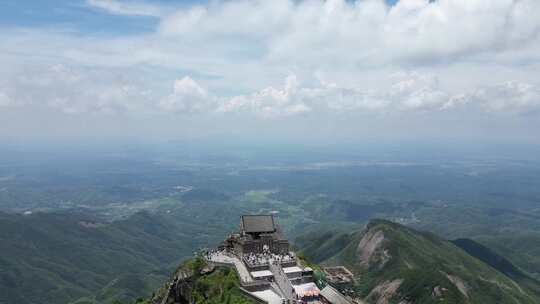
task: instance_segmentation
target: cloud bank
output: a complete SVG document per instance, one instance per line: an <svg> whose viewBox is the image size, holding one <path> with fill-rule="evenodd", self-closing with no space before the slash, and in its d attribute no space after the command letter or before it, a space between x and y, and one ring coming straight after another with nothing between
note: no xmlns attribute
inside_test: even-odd
<svg viewBox="0 0 540 304"><path fill-rule="evenodd" d="M41 27L4 26L0 31L0 66L0 112L20 108L45 108L64 114L120 115L152 117L170 116L177 117L246 117L271 121L313 117L337 121L343 116L365 115L376 117L395 115L402 117L435 114L460 122L463 113L497 117L538 115L540 103L540 0L401 0L392 6L381 0L337 0L211 1L200 4L173 5L147 1L86 0L85 8L116 21L128 18L150 23L146 32L95 32L59 23Z"/></svg>
<svg viewBox="0 0 540 304"><path fill-rule="evenodd" d="M164 17L159 25L159 33L173 39L178 38L221 42L224 37L230 42L248 46L270 61L292 61L310 66L316 63L327 64L369 65L393 62L403 63L412 60L416 63L450 60L463 56L470 56L484 52L495 53L518 48L538 39L540 21L532 12L540 12L540 2L533 0L403 0L391 7L381 0L347 1L342 0L314 1L279 1L218 1L206 6L195 6Z"/></svg>
<svg viewBox="0 0 540 304"><path fill-rule="evenodd" d="M466 108L479 110L486 113L497 112L512 114L534 113L540 109L540 85L513 81L475 88L466 92L454 93L447 91L440 86L437 77L416 72L405 72L395 73L389 76L387 87L379 89L366 89L346 86L320 79L313 86L303 86L295 73L284 78L282 86L275 87L269 86L250 93L231 96L223 96L213 93L188 76L175 80L167 93L162 95L156 94L146 84L127 81L117 75L101 78L101 71L91 71L71 69L62 65L56 65L30 75L19 74L10 85L19 105L40 105L59 110L65 114L82 113L120 114L128 113L143 114L167 113L189 115L240 113L269 119L314 113L333 115L357 113L373 113L377 114L446 111ZM0 91L0 106L17 106L6 92Z"/></svg>

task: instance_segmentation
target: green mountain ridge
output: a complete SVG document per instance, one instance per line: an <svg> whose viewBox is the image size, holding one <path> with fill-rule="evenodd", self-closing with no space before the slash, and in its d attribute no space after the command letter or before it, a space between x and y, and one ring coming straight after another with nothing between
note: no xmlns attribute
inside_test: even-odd
<svg viewBox="0 0 540 304"><path fill-rule="evenodd" d="M485 247L476 247L477 258L455 244L430 233L418 231L386 220L373 220L368 223L363 231L317 238L305 236L298 239L297 244L307 257L323 265L345 265L355 273L354 294L367 303L522 303L540 303L539 282L527 276L505 259L488 265L487 260L501 258ZM495 268L502 265L506 267L499 270ZM507 270L507 276L502 272Z"/></svg>
<svg viewBox="0 0 540 304"><path fill-rule="evenodd" d="M65 304L77 301L81 303L110 303L114 299L132 299L152 292L169 276L170 270L183 258L190 255L186 250L185 242L190 242L189 238L178 236L174 223L155 218L152 214L143 212L124 220L108 223L99 222L92 218L78 214L61 214L47 213L25 216L0 213L0 297L0 304L52 303Z"/></svg>
<svg viewBox="0 0 540 304"><path fill-rule="evenodd" d="M26 304L43 303L52 304L93 303L108 304L118 300L129 302L140 297L148 297L162 284L181 261L192 256L198 248L213 246L223 239L225 232L233 230L235 223L228 220L246 211L238 206L231 206L226 202L202 201L194 200L187 202L171 200L147 211L140 211L111 222L84 209L53 212L37 212L27 215L0 212L0 298L0 304Z"/></svg>
<svg viewBox="0 0 540 304"><path fill-rule="evenodd" d="M231 267L218 267L210 265L200 256L193 256L180 264L171 277L162 287L155 292L151 299L148 299L141 303L146 304L152 303L157 304L164 303L168 304L183 303L212 304L252 304L257 303L252 299L247 297L240 290L240 282L236 271Z"/></svg>
<svg viewBox="0 0 540 304"><path fill-rule="evenodd" d="M140 297L149 297L170 278L170 273L183 259L192 256L194 248L216 244L221 238L230 218L242 211L231 207L220 209L210 208L214 203L196 202L197 209L179 206L165 206L158 212L139 212L125 219L107 223L85 213L37 213L30 215L0 214L0 251L5 254L0 255L0 304L21 303L81 304L112 303L119 300L127 304ZM500 253L485 246L483 242L464 239L448 241L430 233L419 231L386 220L371 220L364 230L350 233L335 231L316 231L297 238L295 244L312 262L323 265L345 265L354 272L357 278L354 288L355 295L369 303L483 303L540 303L540 283ZM219 268L212 277L200 279L206 289L203 293L209 304L236 297L233 274ZM207 226L198 225L201 213L197 210L206 210L204 216L216 221ZM226 283L231 293L213 292L222 290Z"/></svg>

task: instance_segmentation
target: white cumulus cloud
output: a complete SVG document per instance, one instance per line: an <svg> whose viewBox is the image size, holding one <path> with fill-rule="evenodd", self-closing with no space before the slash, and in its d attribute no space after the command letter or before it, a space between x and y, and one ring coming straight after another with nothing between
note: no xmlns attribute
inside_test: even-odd
<svg viewBox="0 0 540 304"><path fill-rule="evenodd" d="M288 116L308 112L312 109L307 104L303 102L302 94L298 92L298 81L296 75L289 75L285 81L284 89L277 89L273 87L268 87L249 95L242 95L236 96L223 103L218 110L222 112L244 111L251 112L264 117Z"/></svg>
<svg viewBox="0 0 540 304"><path fill-rule="evenodd" d="M190 77L186 76L181 79L176 80L174 84L174 89L172 93L160 101L160 106L163 110L172 112L183 113L198 113L211 111L216 107L215 102L216 102L215 97L212 96L196 82Z"/></svg>
<svg viewBox="0 0 540 304"><path fill-rule="evenodd" d="M413 59L416 63L450 60L456 60L462 57L486 53L496 53L519 48L524 45L537 44L540 30L540 20L533 12L540 13L540 2L536 0L402 0L390 7L382 0L347 1L343 0L322 0L304 1L276 0L272 1L218 1L205 5L182 9L162 19L159 29L161 33L171 37L175 36L192 41L211 42L213 46L239 44L274 62L292 62L309 66L318 65L369 65L396 62L403 64Z"/></svg>
<svg viewBox="0 0 540 304"><path fill-rule="evenodd" d="M509 81L504 83L496 85L483 87L463 96L462 97L465 103L476 103L488 111L493 111L519 113L527 113L540 111L540 85L520 82L516 81Z"/></svg>
<svg viewBox="0 0 540 304"><path fill-rule="evenodd" d="M110 114L141 111L147 107L149 92L132 82L119 79L102 71L76 69L62 65L54 65L48 67L22 72L14 76L9 84L13 101L19 104L45 106L60 110L65 113L101 113Z"/></svg>
<svg viewBox="0 0 540 304"><path fill-rule="evenodd" d="M540 108L540 84L512 81L491 85L475 87L465 91L450 90L441 84L435 75L418 72L400 72L389 75L385 86L369 88L361 85L344 85L318 77L319 81L313 85L303 85L296 74L291 74L285 78L281 87L268 86L245 94L229 96L210 91L188 75L172 82L172 89L156 90L143 81L123 77L100 70L75 68L62 65L54 65L48 67L17 74L2 86L0 93L0 106L10 106L14 104L44 106L66 113L131 114L135 115L160 114L205 115L239 113L269 119L313 114L326 116L341 115L398 113L402 114L422 112L449 112L456 109L472 112L515 114L539 112Z"/></svg>
<svg viewBox="0 0 540 304"><path fill-rule="evenodd" d="M367 90L356 87L341 86L333 82L321 81L317 86L307 87L300 87L296 75L288 76L282 89L271 87L266 88L249 95L242 95L231 98L223 104L220 110L226 112L242 110L251 112L268 117L293 115L312 111L327 112L384 112L430 110L442 110L449 101L449 94L441 90L435 77L414 72L410 73L399 73L393 76L394 82L389 89L377 89Z"/></svg>

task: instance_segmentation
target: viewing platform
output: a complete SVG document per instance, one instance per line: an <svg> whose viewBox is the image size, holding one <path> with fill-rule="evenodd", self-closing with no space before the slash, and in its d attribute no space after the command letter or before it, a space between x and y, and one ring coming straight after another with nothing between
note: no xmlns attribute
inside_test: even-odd
<svg viewBox="0 0 540 304"><path fill-rule="evenodd" d="M241 291L259 303L278 304L329 304L342 303L343 298L335 296L334 290L330 293L334 299L333 301L324 297L313 280L313 269L303 266L293 252L289 251L289 242L283 238L280 228L276 226L272 215L242 215L240 222L240 231L229 235L222 244L215 250L206 252L204 256L207 261L217 266L226 266L235 268L240 279ZM339 302L334 301L339 298Z"/></svg>

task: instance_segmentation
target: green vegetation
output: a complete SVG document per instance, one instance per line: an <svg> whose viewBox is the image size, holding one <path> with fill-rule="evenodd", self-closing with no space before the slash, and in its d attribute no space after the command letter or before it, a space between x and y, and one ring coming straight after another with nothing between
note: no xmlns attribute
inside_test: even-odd
<svg viewBox="0 0 540 304"><path fill-rule="evenodd" d="M472 239L490 248L500 255L505 257L512 263L531 276L540 279L540 217L530 212L522 212L508 209L450 206L437 206L433 205L422 209L417 212L417 216L424 219L420 222L412 225L417 228L433 232L449 239L460 238L467 238Z"/></svg>
<svg viewBox="0 0 540 304"><path fill-rule="evenodd" d="M538 280L533 278L528 274L519 269L510 262L509 260L490 249L475 241L467 239L459 239L452 242L473 256L484 262L507 276L536 295L540 296L540 284Z"/></svg>
<svg viewBox="0 0 540 304"><path fill-rule="evenodd" d="M351 154L340 151L284 151L281 146L271 153L224 153L218 149L212 151L153 146L147 149L136 147L111 151L110 147L100 150L40 151L30 155L21 151L0 153L0 211L11 212L0 216L0 302L15 303L109 303L117 299L129 304L139 297L148 297L169 275L179 262L202 247L213 247L237 227L239 214L273 212L289 240L312 231L310 236L298 238L297 243L314 263L355 259L360 233L354 233L375 217L393 220L417 229L433 232L447 239L469 238L491 249L529 277L540 278L540 162L462 154L452 158L445 153L420 156L417 149L406 155L401 146L393 150L384 149L370 155L363 148ZM415 271L410 274L398 267L402 274L422 281L423 276L437 281L437 273ZM375 272L368 272L358 286L360 293L372 287L370 276L381 277ZM536 280L527 283L511 277L528 290L534 290ZM437 267L442 263L421 256ZM413 253L397 250L403 257ZM32 211L33 215L21 216L24 211Z"/></svg>
<svg viewBox="0 0 540 304"><path fill-rule="evenodd" d="M505 232L496 234L475 236L475 239L479 242L491 248L499 254L509 259L509 260L523 271L537 279L540 279L540 233L536 232L514 231L516 232Z"/></svg>
<svg viewBox="0 0 540 304"><path fill-rule="evenodd" d="M201 277L195 282L193 297L196 303L205 304L250 304L254 302L242 295L239 289L239 280L235 272L229 268L220 268L212 273Z"/></svg>
<svg viewBox="0 0 540 304"><path fill-rule="evenodd" d="M148 296L167 278L173 268L181 259L191 255L191 249L198 244L191 237L180 234L178 226L174 223L147 213L139 213L126 220L109 223L96 224L95 219L75 214L36 214L29 216L24 216L0 213L0 285L0 302L24 304L29 303L109 303L116 299L130 301L141 296Z"/></svg>
<svg viewBox="0 0 540 304"><path fill-rule="evenodd" d="M236 273L232 268L226 267L219 267L210 269L204 260L200 256L195 256L185 261L177 268L172 277L174 278L180 275L191 287L191 294L182 296L187 299L191 298L195 303L202 304L252 304L254 302L242 294L239 288L240 284L239 279ZM170 284L166 283L156 294L154 298L160 301L167 293L166 287Z"/></svg>
<svg viewBox="0 0 540 304"><path fill-rule="evenodd" d="M336 254L322 261L323 264L343 264L353 270L357 279L355 287L358 296L364 298L369 302L375 302L382 296L373 290L383 290L388 287L390 282L401 282L395 293L390 293L389 298L397 303L404 300L416 303L536 303L540 300L537 292L540 282L530 279L522 286L518 286L514 280L464 251L455 245L432 234L418 231L388 221L376 220L370 222L366 230L345 236L350 242L341 246ZM327 256L329 246L323 242L319 247L322 252L317 252L317 248L311 246L309 251L304 251L308 256L321 257ZM336 236L328 239L335 245L339 244ZM373 241L382 236L380 242ZM365 247L359 247L361 240Z"/></svg>
<svg viewBox="0 0 540 304"><path fill-rule="evenodd" d="M301 250L303 255L309 255L309 259L317 263L321 262L330 258L339 252L343 248L347 246L352 240L353 236L352 234L338 233L331 231L321 233L313 232L298 237L295 241L295 245L302 249Z"/></svg>

